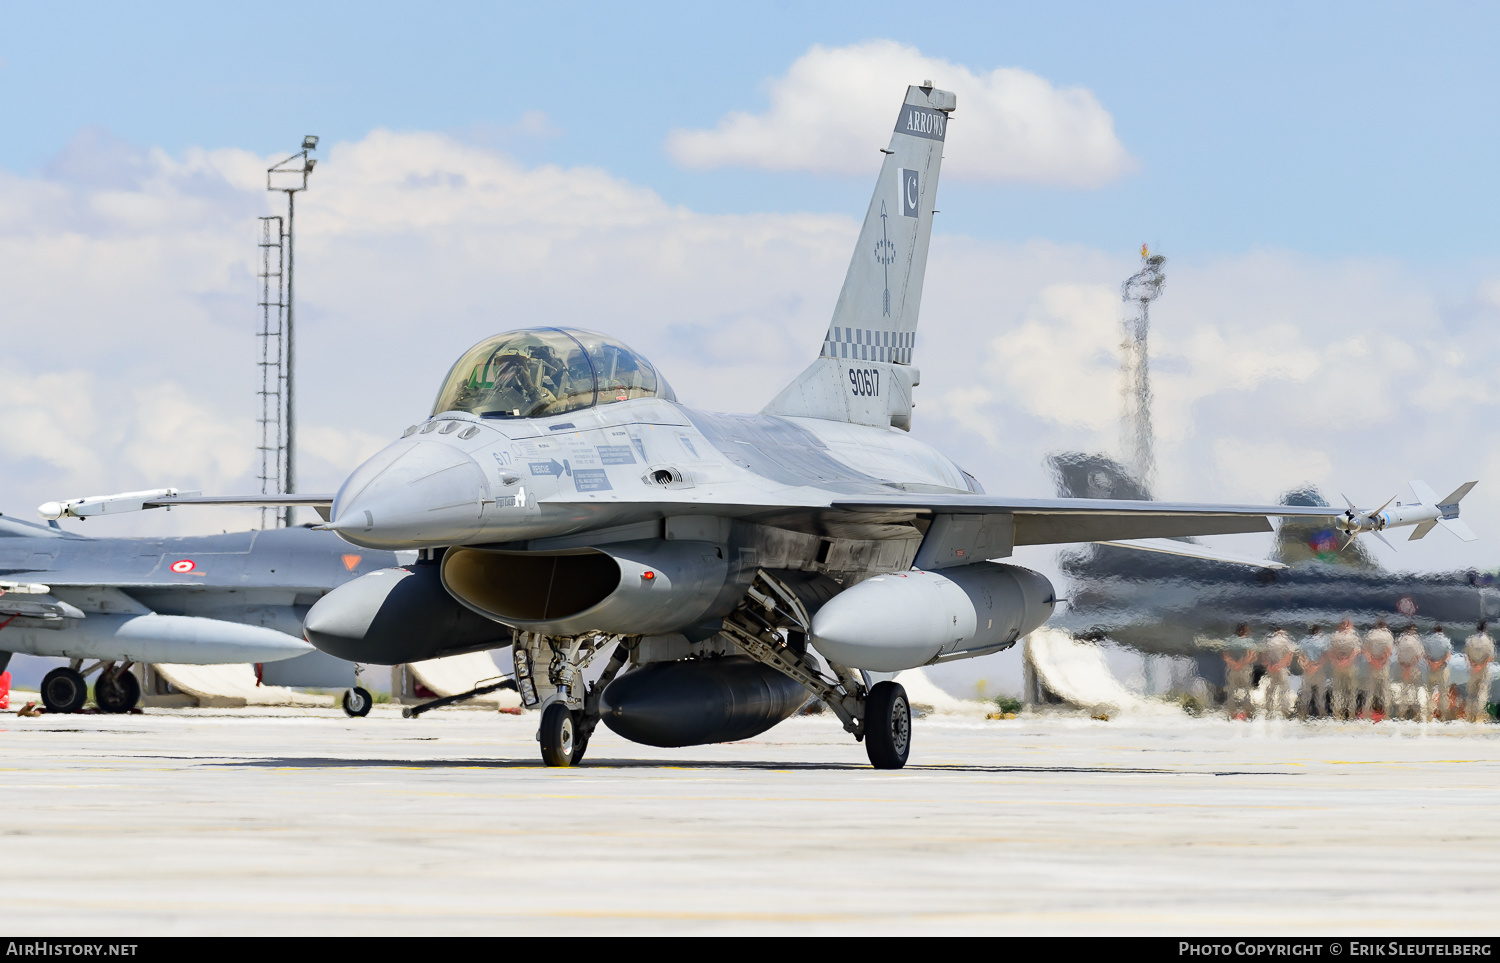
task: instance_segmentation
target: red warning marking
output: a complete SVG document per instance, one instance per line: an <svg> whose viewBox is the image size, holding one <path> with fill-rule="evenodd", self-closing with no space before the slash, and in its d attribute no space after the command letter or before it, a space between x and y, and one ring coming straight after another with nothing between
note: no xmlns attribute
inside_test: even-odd
<svg viewBox="0 0 1500 963"><path fill-rule="evenodd" d="M347 570L352 572L359 564L362 560L362 556L357 554L345 554L340 557Z"/></svg>
<svg viewBox="0 0 1500 963"><path fill-rule="evenodd" d="M187 559L182 559L171 564L170 570L175 573L187 573L193 571L196 567L194 561Z"/></svg>

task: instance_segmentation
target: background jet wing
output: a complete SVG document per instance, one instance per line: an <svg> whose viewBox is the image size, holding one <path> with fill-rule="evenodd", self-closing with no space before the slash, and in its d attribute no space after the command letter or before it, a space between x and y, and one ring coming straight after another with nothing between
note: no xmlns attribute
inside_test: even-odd
<svg viewBox="0 0 1500 963"><path fill-rule="evenodd" d="M1067 498L1035 499L998 499L989 495L955 494L947 495L900 495L834 500L832 507L843 511L888 513L903 512L927 516L1012 516L1013 545L1026 545L1110 541L1204 535L1271 532L1270 517L1287 516L1335 517L1338 513L1327 507L1273 505L1245 505Z"/></svg>
<svg viewBox="0 0 1500 963"><path fill-rule="evenodd" d="M1102 540L1098 544L1149 552L1270 569L1286 569L1288 565L1275 560L1219 551L1194 543L1162 538Z"/></svg>
<svg viewBox="0 0 1500 963"><path fill-rule="evenodd" d="M81 619L86 615L76 607L49 594L25 594L9 592L0 595L0 621L15 617L39 619L51 621L66 618Z"/></svg>

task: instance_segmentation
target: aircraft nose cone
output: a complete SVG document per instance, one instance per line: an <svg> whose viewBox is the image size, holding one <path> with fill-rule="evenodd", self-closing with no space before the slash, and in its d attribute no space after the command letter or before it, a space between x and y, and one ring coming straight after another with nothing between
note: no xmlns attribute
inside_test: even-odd
<svg viewBox="0 0 1500 963"><path fill-rule="evenodd" d="M412 439L391 445L361 466L346 481L335 498L330 526L349 542L368 548L395 550L461 543L478 533L482 524L484 508L490 494L488 482L481 468L468 454L446 443Z"/></svg>

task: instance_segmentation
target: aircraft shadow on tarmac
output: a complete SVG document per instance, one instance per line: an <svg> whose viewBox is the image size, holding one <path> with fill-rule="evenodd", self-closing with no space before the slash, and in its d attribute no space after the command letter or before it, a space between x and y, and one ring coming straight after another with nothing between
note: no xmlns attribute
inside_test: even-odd
<svg viewBox="0 0 1500 963"><path fill-rule="evenodd" d="M202 764L214 768L328 769L351 768L461 769L544 769L546 765L534 760L482 758L458 759L410 759L311 757L286 757L215 761ZM906 766L906 772L1048 774L1238 776L1293 775L1297 773L1280 770L1219 770L1070 766L980 765L950 765ZM783 761L600 759L580 762L576 768L611 769L691 769L781 771L875 771L865 763L790 763Z"/></svg>

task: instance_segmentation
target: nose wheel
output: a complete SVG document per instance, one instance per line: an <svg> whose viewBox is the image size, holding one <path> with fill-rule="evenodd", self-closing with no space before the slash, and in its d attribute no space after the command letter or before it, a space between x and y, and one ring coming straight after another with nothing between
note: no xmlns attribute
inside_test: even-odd
<svg viewBox="0 0 1500 963"><path fill-rule="evenodd" d="M909 754L911 738L911 711L904 687L892 681L882 681L871 689L866 701L865 730L865 744L870 762L876 769L899 769L905 766Z"/></svg>
<svg viewBox="0 0 1500 963"><path fill-rule="evenodd" d="M543 761L549 767L569 767L575 762L575 753L581 759L582 753L577 740L577 725L574 712L561 702L553 702L547 706L542 715L539 736Z"/></svg>

